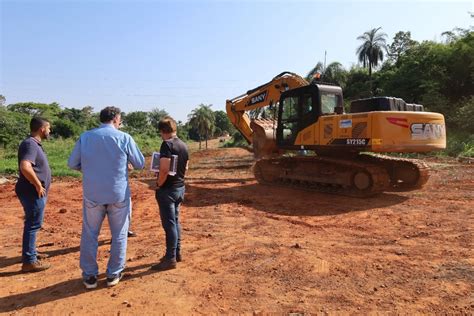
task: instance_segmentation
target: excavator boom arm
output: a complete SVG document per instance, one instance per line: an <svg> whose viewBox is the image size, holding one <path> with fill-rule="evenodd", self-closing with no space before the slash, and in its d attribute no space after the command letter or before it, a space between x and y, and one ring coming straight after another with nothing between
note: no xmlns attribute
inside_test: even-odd
<svg viewBox="0 0 474 316"><path fill-rule="evenodd" d="M287 72L283 72L276 76L269 82L250 90L246 93L232 99L226 101L226 111L229 118L232 123L240 132L249 143L254 143L253 137L254 131L251 127L251 122L250 118L246 112L252 110L275 104L278 102L282 93L287 90L308 85L308 82L303 78L295 73Z"/></svg>

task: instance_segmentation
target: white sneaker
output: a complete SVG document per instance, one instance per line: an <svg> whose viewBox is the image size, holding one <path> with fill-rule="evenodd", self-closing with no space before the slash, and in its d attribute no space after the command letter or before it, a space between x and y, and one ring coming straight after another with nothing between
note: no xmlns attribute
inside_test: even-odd
<svg viewBox="0 0 474 316"><path fill-rule="evenodd" d="M91 276L86 279L83 279L83 283L86 289L93 289L97 287L97 277L95 276Z"/></svg>
<svg viewBox="0 0 474 316"><path fill-rule="evenodd" d="M107 286L109 287L117 285L121 279L122 279L123 275L122 273L119 273L119 275L115 277L111 278L107 277Z"/></svg>

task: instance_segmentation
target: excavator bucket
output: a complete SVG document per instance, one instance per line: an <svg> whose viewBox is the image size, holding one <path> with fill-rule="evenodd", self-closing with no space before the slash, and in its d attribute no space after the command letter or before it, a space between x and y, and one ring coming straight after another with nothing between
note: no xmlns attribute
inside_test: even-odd
<svg viewBox="0 0 474 316"><path fill-rule="evenodd" d="M255 158L259 159L265 157L269 157L275 154L279 153L276 142L276 121L269 119L255 119L250 122L250 126L253 132L252 137L253 138L252 142L254 153Z"/></svg>

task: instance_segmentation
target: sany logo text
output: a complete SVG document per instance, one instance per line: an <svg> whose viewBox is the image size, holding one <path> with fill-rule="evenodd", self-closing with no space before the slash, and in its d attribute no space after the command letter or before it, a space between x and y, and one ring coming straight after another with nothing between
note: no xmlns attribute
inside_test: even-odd
<svg viewBox="0 0 474 316"><path fill-rule="evenodd" d="M265 91L251 98L247 106L250 106L260 102L263 102L265 100L267 93L267 91Z"/></svg>
<svg viewBox="0 0 474 316"><path fill-rule="evenodd" d="M429 123L413 123L410 127L412 139L417 140L435 139L439 139L445 136L445 126L441 124Z"/></svg>

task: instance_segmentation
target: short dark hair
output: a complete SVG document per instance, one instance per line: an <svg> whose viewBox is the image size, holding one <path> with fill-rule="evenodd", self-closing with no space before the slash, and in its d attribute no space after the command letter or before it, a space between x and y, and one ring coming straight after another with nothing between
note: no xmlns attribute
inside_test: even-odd
<svg viewBox="0 0 474 316"><path fill-rule="evenodd" d="M30 132L36 132L48 123L50 122L44 118L40 117L33 117L30 122Z"/></svg>
<svg viewBox="0 0 474 316"><path fill-rule="evenodd" d="M167 116L165 117L159 121L158 125L158 129L160 132L169 133L175 133L177 130L177 125L175 120L169 116Z"/></svg>
<svg viewBox="0 0 474 316"><path fill-rule="evenodd" d="M121 110L117 107L110 106L101 110L100 115L100 122L103 123L109 122L113 120L117 115L121 115Z"/></svg>

